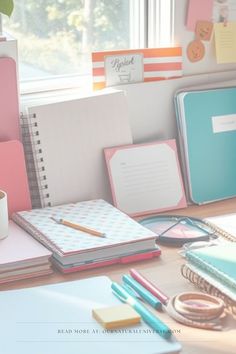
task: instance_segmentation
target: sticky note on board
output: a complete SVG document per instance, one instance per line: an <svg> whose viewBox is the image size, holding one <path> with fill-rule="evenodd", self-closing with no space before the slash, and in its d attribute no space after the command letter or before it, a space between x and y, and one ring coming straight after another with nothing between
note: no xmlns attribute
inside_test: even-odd
<svg viewBox="0 0 236 354"><path fill-rule="evenodd" d="M212 21L214 0L189 0L187 13L186 26L189 31L195 31L195 29L197 21Z"/></svg>
<svg viewBox="0 0 236 354"><path fill-rule="evenodd" d="M196 40L197 39L205 41L210 41L213 30L213 23L209 21L197 21L196 26L195 32L196 36Z"/></svg>
<svg viewBox="0 0 236 354"><path fill-rule="evenodd" d="M140 315L136 312L133 308L126 304L121 305L103 308L95 309L92 310L92 314L95 319L105 328L107 329L111 329L133 325L139 323L141 319Z"/></svg>
<svg viewBox="0 0 236 354"><path fill-rule="evenodd" d="M227 24L219 23L215 23L214 25L215 37L216 59L218 64L229 63L236 63L236 40L235 42L236 34L236 22L228 22Z"/></svg>

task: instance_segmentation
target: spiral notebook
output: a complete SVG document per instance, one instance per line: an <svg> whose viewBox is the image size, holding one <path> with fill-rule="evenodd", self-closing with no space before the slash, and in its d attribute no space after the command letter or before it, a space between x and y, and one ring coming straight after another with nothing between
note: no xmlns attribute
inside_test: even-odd
<svg viewBox="0 0 236 354"><path fill-rule="evenodd" d="M232 214L228 214L211 217L205 218L204 221L205 222L210 226L218 233L223 237L229 240L229 241L236 242L236 213L230 213Z"/></svg>
<svg viewBox="0 0 236 354"><path fill-rule="evenodd" d="M236 274L235 270L236 266L236 244L232 243L226 243L224 244L216 245L193 250L187 251L185 255L189 263L210 275L224 285L230 288L236 292Z"/></svg>
<svg viewBox="0 0 236 354"><path fill-rule="evenodd" d="M181 268L181 273L184 278L188 280L196 286L202 291L211 295L216 296L224 300L226 306L229 311L236 313L236 290L229 287L218 280L207 272L189 263L186 263Z"/></svg>
<svg viewBox="0 0 236 354"><path fill-rule="evenodd" d="M123 91L114 91L101 93L76 99L38 105L29 103L26 108L27 114L22 116L22 134L25 152L33 208L57 205L85 200L100 198L111 201L110 191L103 153L103 149L107 147L133 143L129 122L126 98Z"/></svg>

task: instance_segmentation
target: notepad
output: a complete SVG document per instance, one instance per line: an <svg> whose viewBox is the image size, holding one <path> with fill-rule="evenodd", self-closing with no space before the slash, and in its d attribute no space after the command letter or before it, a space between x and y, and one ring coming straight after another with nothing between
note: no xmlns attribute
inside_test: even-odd
<svg viewBox="0 0 236 354"><path fill-rule="evenodd" d="M114 332L103 329L92 316L92 308L97 308L120 305L120 301L112 294L110 278L105 277L97 277L82 280L18 290L0 291L0 317L1 351L5 354L30 354L34 353L55 354L92 354L96 353L109 354L128 354L132 353L139 354L177 353L181 350L181 346L172 335L171 340L166 340L153 331L144 323L129 327L127 331Z"/></svg>
<svg viewBox="0 0 236 354"><path fill-rule="evenodd" d="M219 245L206 247L199 249L188 251L186 253L186 257L189 262L199 268L205 271L220 281L233 289L236 290L236 275L235 271L236 263L236 244L231 243Z"/></svg>
<svg viewBox="0 0 236 354"><path fill-rule="evenodd" d="M104 150L106 159L113 199L115 206L130 215L135 216L155 212L159 212L186 207L185 194L179 165L175 140L168 140L144 144L139 144L110 148Z"/></svg>
<svg viewBox="0 0 236 354"><path fill-rule="evenodd" d="M26 149L27 170L30 177L30 185L33 207L42 207L98 198L102 198L109 201L111 200L103 150L106 147L132 143L132 137L129 123L127 103L124 92L112 90L112 91L90 95L76 99L38 105L34 104L26 106L28 114L22 117L22 127L24 142Z"/></svg>
<svg viewBox="0 0 236 354"><path fill-rule="evenodd" d="M217 23L214 25L215 37L216 58L218 64L227 63L236 63L236 43L235 39L236 33L236 22L228 22L226 26L224 23Z"/></svg>

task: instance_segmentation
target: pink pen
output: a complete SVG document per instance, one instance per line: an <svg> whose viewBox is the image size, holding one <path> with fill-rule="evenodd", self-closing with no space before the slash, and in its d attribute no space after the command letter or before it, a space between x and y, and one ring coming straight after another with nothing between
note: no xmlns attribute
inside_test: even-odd
<svg viewBox="0 0 236 354"><path fill-rule="evenodd" d="M160 300L162 304L167 305L168 301L169 301L169 297L168 297L160 290L153 284L142 275L141 273L134 269L130 269L130 275L138 282L155 296Z"/></svg>

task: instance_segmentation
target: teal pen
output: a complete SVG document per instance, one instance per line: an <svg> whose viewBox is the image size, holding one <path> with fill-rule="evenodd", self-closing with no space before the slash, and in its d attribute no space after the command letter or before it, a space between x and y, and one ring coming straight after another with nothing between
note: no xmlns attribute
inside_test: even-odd
<svg viewBox="0 0 236 354"><path fill-rule="evenodd" d="M160 301L150 292L146 289L134 279L129 275L123 275L122 279L124 283L131 287L134 290L139 294L139 296L154 308L157 309L161 308L162 305Z"/></svg>
<svg viewBox="0 0 236 354"><path fill-rule="evenodd" d="M171 331L169 327L167 326L143 305L136 299L129 294L122 286L117 283L113 282L111 286L112 289L115 295L122 301L128 304L134 308L139 314L143 320L145 322L154 330L161 336L166 339L169 339L171 336Z"/></svg>

